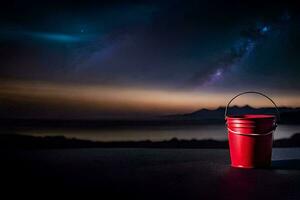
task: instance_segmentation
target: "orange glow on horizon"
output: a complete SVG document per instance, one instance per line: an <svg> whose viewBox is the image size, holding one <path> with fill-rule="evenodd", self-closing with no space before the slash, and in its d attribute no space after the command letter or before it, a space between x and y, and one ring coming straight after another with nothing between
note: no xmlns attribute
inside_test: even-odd
<svg viewBox="0 0 300 200"><path fill-rule="evenodd" d="M235 93L225 93L200 91L167 90L152 88L154 89L128 87L85 85L76 85L58 84L35 82L9 81L1 83L0 90L0 98L19 103L24 103L62 107L71 107L82 110L91 109L107 112L161 114L170 114L191 112L201 108L208 108L212 109L221 106L225 106ZM248 104L255 107L266 106L273 106L267 100L261 97L248 96L242 97L234 104L239 105ZM285 106L296 107L300 106L299 96L271 97L280 106Z"/></svg>

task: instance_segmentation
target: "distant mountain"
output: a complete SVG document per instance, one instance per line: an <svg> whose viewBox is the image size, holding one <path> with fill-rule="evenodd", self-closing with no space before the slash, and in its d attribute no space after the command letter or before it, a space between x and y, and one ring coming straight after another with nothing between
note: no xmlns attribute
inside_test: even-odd
<svg viewBox="0 0 300 200"><path fill-rule="evenodd" d="M155 117L147 119L120 119L116 120L92 119L87 119L83 120L79 119L11 119L0 119L0 133L15 132L26 130L47 129L59 129L63 130L70 129L85 129L83 130L92 129L123 129L143 129L151 127L162 127L175 126L180 127L193 126L197 126L205 124L224 124L224 117L225 107L218 107L220 108L209 110L211 109L201 109L192 113L173 115ZM300 108L279 107L281 119L279 124L300 124ZM238 107L237 105L229 108L229 115L257 113L266 114L276 114L276 110L273 108L255 108L248 106Z"/></svg>
<svg viewBox="0 0 300 200"><path fill-rule="evenodd" d="M191 113L184 114L172 115L164 116L165 119L174 120L198 120L202 122L209 123L213 123L224 122L225 107L218 107L220 108L209 110L211 109L201 109ZM242 107L236 106L230 107L228 110L228 115L233 115L254 114L276 114L276 110L272 107L258 108L254 108L248 105ZM280 107L279 106L280 118L280 123L287 123L300 124L300 108Z"/></svg>

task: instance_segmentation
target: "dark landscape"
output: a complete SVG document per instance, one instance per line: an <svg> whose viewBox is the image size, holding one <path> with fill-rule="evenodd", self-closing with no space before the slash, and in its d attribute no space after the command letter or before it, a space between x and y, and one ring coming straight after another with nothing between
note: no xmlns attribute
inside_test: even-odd
<svg viewBox="0 0 300 200"><path fill-rule="evenodd" d="M2 118L0 123L4 125L0 127L0 130L6 129L10 130L37 128L71 128L78 129L109 128L109 129L114 128L118 129L123 128L125 129L130 127L139 128L161 126L166 126L170 125L175 126L203 125L208 124L225 124L224 116L225 110L223 106L216 109L201 109L191 113L174 115L160 116L144 118L118 119L50 119L20 118L22 119L14 118ZM256 114L262 113L267 114L277 115L276 109L272 107L260 108L254 108L247 105L245 106L238 106L230 107L228 115ZM300 124L300 108L283 107L279 107L280 117L278 121L279 124Z"/></svg>
<svg viewBox="0 0 300 200"><path fill-rule="evenodd" d="M19 149L54 149L77 148L178 148L197 149L206 148L219 149L228 148L228 141L204 140L195 140L197 139L186 140L174 138L170 140L164 141L152 141L148 140L142 141L116 141L108 142L94 141L82 140L74 138L72 139L66 138L62 136L49 136L41 137L31 136L12 134L2 134L0 137L0 148ZM300 147L300 133L295 133L291 138L275 140L273 146L276 147Z"/></svg>
<svg viewBox="0 0 300 200"><path fill-rule="evenodd" d="M159 141L144 140L142 141L95 141L83 140L75 138L67 138L63 136L35 136L19 135L18 131L39 130L37 129L46 130L50 128L56 130L100 130L130 130L134 129L143 131L144 129L166 127L171 126L175 128L199 126L210 124L225 124L224 115L225 108L221 107L216 109L201 109L192 113L177 115L162 116L145 119L134 119L106 120L100 119L96 120L68 119L4 119L0 120L3 125L1 128L0 140L2 148L46 148L131 148L219 148L228 148L228 141L219 141L211 139L200 140L194 139L187 140L175 138L169 140ZM300 123L300 108L279 107L280 117L278 124L296 125ZM255 114L259 113L272 114L276 114L275 108L255 108L248 106L239 107L235 106L230 108L230 115L249 113ZM274 141L274 147L300 147L299 133L295 133L291 138L286 138Z"/></svg>

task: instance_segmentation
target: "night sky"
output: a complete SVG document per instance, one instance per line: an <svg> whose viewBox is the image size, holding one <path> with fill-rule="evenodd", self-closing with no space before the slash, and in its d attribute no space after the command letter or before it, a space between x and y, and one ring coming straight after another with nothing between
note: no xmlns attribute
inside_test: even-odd
<svg viewBox="0 0 300 200"><path fill-rule="evenodd" d="M48 0L44 1L8 1L0 6L0 85L1 117L58 118L89 118L147 116L189 112L202 108L214 108L225 105L233 94L248 90L255 90L267 93L281 106L300 107L300 8L287 1L280 3L257 1L223 1L219 0L199 1L149 1L84 1L80 2ZM270 106L266 100L250 97L242 100L240 104L250 104L256 106Z"/></svg>

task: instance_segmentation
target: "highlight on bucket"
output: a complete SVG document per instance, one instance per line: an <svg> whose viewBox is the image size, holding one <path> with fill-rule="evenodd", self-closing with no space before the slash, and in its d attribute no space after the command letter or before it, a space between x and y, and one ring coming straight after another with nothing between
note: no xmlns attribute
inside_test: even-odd
<svg viewBox="0 0 300 200"><path fill-rule="evenodd" d="M231 166L241 168L266 168L271 166L272 147L273 141L273 134L277 126L277 122L278 122L280 118L280 114L276 104L273 100L264 94L259 92L249 91L238 94L231 99L228 103L225 110L225 117L228 134L229 146L230 150ZM277 115L267 114L254 114L232 115L228 115L229 107L233 100L240 96L245 94L257 94L262 96L266 98L271 101L277 111Z"/></svg>

